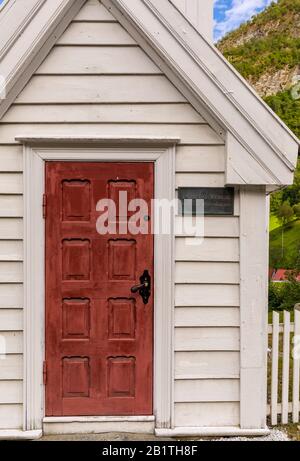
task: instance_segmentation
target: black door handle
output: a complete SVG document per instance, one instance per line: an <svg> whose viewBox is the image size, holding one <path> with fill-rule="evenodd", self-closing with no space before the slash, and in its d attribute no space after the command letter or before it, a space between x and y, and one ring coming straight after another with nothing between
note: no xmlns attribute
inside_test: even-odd
<svg viewBox="0 0 300 461"><path fill-rule="evenodd" d="M145 305L148 304L149 299L151 295L151 278L149 273L146 269L143 274L140 278L140 284L132 287L131 290L132 293L139 293L142 298Z"/></svg>

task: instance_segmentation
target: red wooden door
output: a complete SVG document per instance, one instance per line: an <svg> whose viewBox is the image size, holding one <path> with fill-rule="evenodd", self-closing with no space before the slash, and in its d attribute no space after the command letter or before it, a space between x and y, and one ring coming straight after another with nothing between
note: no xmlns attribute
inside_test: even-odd
<svg viewBox="0 0 300 461"><path fill-rule="evenodd" d="M123 229L113 234L101 235L96 228L97 220L101 214L96 208L99 200L106 198L118 202L119 191L127 192L128 202L133 199L144 199L150 207L153 196L154 168L153 163L117 163L47 162L46 167L46 346L46 416L130 415L152 415L153 337L153 237L150 232L136 235ZM148 270L152 278L152 288L149 303L145 305L139 293L131 294L131 287L138 284L144 270ZM124 222L124 217L117 214L116 223ZM144 216L145 222L150 218Z"/></svg>

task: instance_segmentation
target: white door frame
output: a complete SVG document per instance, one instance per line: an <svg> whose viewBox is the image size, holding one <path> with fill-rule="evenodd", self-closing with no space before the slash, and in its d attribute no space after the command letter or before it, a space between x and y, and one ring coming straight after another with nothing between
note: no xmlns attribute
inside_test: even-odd
<svg viewBox="0 0 300 461"><path fill-rule="evenodd" d="M155 164L155 198L173 200L175 196L175 149L176 139L139 141L129 140L104 140L106 147L80 148L80 141L89 146L89 140L78 139L58 140L25 138L17 137L24 145L24 318L24 430L33 430L42 429L44 414L43 362L45 355L45 225L42 213L42 203L45 186L45 161L126 161L143 162L152 160ZM174 403L173 390L173 373L174 295L174 231L172 222L170 235L155 235L155 286L154 329L154 379L153 383L155 428L172 428ZM67 147L69 143L78 147ZM141 149L136 145L144 145Z"/></svg>

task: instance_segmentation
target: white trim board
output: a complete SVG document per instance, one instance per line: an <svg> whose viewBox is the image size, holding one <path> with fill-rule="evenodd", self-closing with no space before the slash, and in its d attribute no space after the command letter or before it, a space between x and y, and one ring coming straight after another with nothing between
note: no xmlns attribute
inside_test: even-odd
<svg viewBox="0 0 300 461"><path fill-rule="evenodd" d="M42 377L42 368L45 346L44 328L45 318L45 259L44 252L45 244L44 221L42 215L42 199L44 191L45 161L61 160L66 161L153 161L155 165L155 198L173 200L175 196L175 148L174 141L167 147L152 147L138 148L112 147L84 148L49 147L49 139L45 148L40 139L38 147L24 146L24 278L24 393L24 430L42 429L44 414L44 389ZM154 412L157 428L171 428L173 407L173 345L174 323L173 315L174 297L174 232L173 227L170 235L155 235L155 295L154 318ZM77 139L73 139L74 145Z"/></svg>

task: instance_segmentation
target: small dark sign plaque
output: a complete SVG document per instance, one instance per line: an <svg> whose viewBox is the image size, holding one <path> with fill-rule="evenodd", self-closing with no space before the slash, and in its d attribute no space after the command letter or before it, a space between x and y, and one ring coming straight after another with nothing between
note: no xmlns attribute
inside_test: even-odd
<svg viewBox="0 0 300 461"><path fill-rule="evenodd" d="M182 214L189 216L197 216L196 200L204 200L204 215L234 215L234 188L179 188L178 193L178 197L182 205Z"/></svg>

